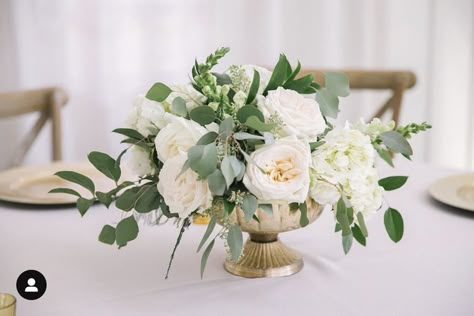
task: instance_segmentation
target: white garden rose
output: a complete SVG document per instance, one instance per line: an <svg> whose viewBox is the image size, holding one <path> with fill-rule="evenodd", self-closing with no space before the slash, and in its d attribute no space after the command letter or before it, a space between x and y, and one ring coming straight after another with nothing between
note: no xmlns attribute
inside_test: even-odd
<svg viewBox="0 0 474 316"><path fill-rule="evenodd" d="M156 173L156 168L150 157L150 153L143 148L136 146L132 146L129 152L130 154L127 163L128 168L136 175L141 176L152 175Z"/></svg>
<svg viewBox="0 0 474 316"><path fill-rule="evenodd" d="M186 84L182 85L174 85L170 86L172 91L166 100L166 102L169 108L176 97L180 97L185 101L188 112L198 106L202 106L206 102L207 98L196 90L191 84Z"/></svg>
<svg viewBox="0 0 474 316"><path fill-rule="evenodd" d="M140 133L145 136L153 135L153 132L164 127L174 115L166 112L162 104L158 102L147 99L145 96L141 95L137 96L133 104L133 107L126 121L126 125L133 129L137 130Z"/></svg>
<svg viewBox="0 0 474 316"><path fill-rule="evenodd" d="M198 175L188 168L183 174L179 175L187 158L186 153L180 152L165 162L159 174L159 181L157 187L159 192L163 197L165 202L168 206L171 213L177 213L180 218L185 218L195 211L203 211L209 208L212 203L212 195L209 189L207 181L202 181L198 180Z"/></svg>
<svg viewBox="0 0 474 316"><path fill-rule="evenodd" d="M176 117L166 126L160 130L155 139L155 144L159 161L165 162L176 155L180 152L187 152L190 147L194 146L201 137L208 132L204 127L193 121L185 119L181 117Z"/></svg>
<svg viewBox="0 0 474 316"><path fill-rule="evenodd" d="M280 120L282 124L281 128L277 130L277 135L281 137L293 135L302 140L309 142L317 142L317 136L323 132L326 128L326 124L320 111L319 106L314 99L306 98L293 90L287 90L280 87L276 90L269 91L267 97L260 96L257 98L258 102L258 106L267 120L272 118Z"/></svg>
<svg viewBox="0 0 474 316"><path fill-rule="evenodd" d="M264 145L257 149L250 155L254 163L248 163L243 182L247 189L261 201L282 201L288 203L303 203L306 199L308 195L309 185L310 181L309 172L311 157L309 145L299 141L294 137L288 137L277 140L271 145Z"/></svg>
<svg viewBox="0 0 474 316"><path fill-rule="evenodd" d="M244 65L242 66L246 74L250 80L250 82L252 82L254 74L254 70L256 70L259 74L260 78L259 87L257 94L261 95L266 87L267 86L272 74L272 72L265 68L258 66L248 64L250 65ZM245 92L248 94L248 91Z"/></svg>

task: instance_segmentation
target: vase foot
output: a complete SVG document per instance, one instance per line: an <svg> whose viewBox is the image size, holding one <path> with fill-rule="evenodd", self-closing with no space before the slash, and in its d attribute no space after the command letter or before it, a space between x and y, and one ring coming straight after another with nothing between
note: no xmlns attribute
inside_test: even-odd
<svg viewBox="0 0 474 316"><path fill-rule="evenodd" d="M294 250L286 246L278 239L276 234L263 235L257 235L251 234L249 239L245 243L242 256L237 263L229 259L226 259L224 266L227 271L235 275L248 278L275 277L289 276L298 272L303 268L303 261L301 256Z"/></svg>

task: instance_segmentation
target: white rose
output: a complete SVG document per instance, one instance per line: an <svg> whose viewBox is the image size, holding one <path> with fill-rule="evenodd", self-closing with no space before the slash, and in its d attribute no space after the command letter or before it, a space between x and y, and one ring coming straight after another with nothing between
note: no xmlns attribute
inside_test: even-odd
<svg viewBox="0 0 474 316"><path fill-rule="evenodd" d="M130 112L126 121L126 125L133 129L137 130L140 133L145 136L149 136L156 130L163 128L163 127L175 116L171 114L166 112L162 104L158 102L154 101L148 99L142 95L136 97L131 112Z"/></svg>
<svg viewBox="0 0 474 316"><path fill-rule="evenodd" d="M190 111L194 108L198 106L202 106L206 102L207 98L196 90L191 84L186 84L182 85L174 85L170 87L172 91L166 100L170 107L175 97L181 97L185 101L187 110Z"/></svg>
<svg viewBox="0 0 474 316"><path fill-rule="evenodd" d="M294 137L289 137L277 140L272 145L263 145L250 155L255 163L248 163L246 171L243 180L244 184L250 192L254 194L260 201L283 201L289 203L295 202L302 203L307 199L310 181L309 170L311 158L309 145L299 141Z"/></svg>
<svg viewBox="0 0 474 316"><path fill-rule="evenodd" d="M133 146L130 150L130 155L128 161L127 159L127 164L131 171L135 174L139 176L143 176L148 175L155 174L156 170L155 166L150 157L150 153L144 149L138 146Z"/></svg>
<svg viewBox="0 0 474 316"><path fill-rule="evenodd" d="M258 106L267 120L271 117L275 117L281 120L283 124L276 134L281 137L294 135L298 138L308 142L313 142L317 141L317 136L325 130L326 124L320 111L319 106L315 100L307 98L297 92L279 87L277 90L269 91L267 97L258 97Z"/></svg>
<svg viewBox="0 0 474 316"><path fill-rule="evenodd" d="M172 158L180 152L187 152L190 147L194 146L201 137L202 136L207 133L206 128L193 121L185 119L181 117L175 117L172 121L159 132L155 139L155 144L158 157L162 162L166 162L166 160Z"/></svg>
<svg viewBox="0 0 474 316"><path fill-rule="evenodd" d="M260 78L259 87L257 94L262 94L268 83L271 77L272 73L272 72L265 68L259 66L253 65L242 65L243 68L246 74L250 80L250 84L252 82L254 74L254 70L256 70L259 74ZM245 92L248 94L248 91Z"/></svg>
<svg viewBox="0 0 474 316"><path fill-rule="evenodd" d="M209 208L212 203L212 196L208 186L207 181L199 181L196 173L189 169L178 177L187 158L186 154L181 152L165 162L159 174L159 181L157 187L159 192L163 197L165 202L169 208L171 213L178 213L180 218L185 218L195 211L203 211Z"/></svg>

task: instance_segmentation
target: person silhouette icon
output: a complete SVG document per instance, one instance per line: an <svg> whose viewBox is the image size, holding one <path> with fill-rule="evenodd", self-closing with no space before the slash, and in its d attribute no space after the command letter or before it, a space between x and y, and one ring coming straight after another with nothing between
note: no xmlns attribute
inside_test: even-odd
<svg viewBox="0 0 474 316"><path fill-rule="evenodd" d="M30 278L27 280L28 286L27 288L26 286L25 292L38 292L38 288L35 286L36 282L34 278Z"/></svg>

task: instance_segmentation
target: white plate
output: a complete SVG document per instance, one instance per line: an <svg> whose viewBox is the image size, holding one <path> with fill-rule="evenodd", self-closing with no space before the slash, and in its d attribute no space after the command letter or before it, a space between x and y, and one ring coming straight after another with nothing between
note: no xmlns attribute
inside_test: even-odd
<svg viewBox="0 0 474 316"><path fill-rule="evenodd" d="M434 182L431 186L429 191L432 197L439 201L452 206L471 211L474 211L474 173L466 173L442 178Z"/></svg>
<svg viewBox="0 0 474 316"><path fill-rule="evenodd" d="M114 187L114 182L106 177L98 171L88 162L78 162L72 163L56 162L51 164L40 166L32 166L15 168L0 172L0 200L11 202L31 204L47 205L71 204L76 203L77 197L72 195L60 193L48 193L51 189L61 187L74 189L83 196L90 199L92 193L78 185L62 179L54 175L56 172L65 170L78 172L92 179L96 186L96 190L103 191L108 191Z"/></svg>

